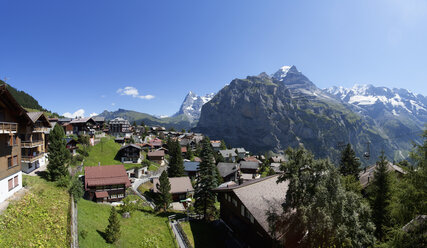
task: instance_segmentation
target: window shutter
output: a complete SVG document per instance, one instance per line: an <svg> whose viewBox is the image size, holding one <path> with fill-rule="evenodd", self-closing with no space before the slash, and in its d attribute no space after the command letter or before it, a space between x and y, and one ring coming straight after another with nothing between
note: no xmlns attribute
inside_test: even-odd
<svg viewBox="0 0 427 248"><path fill-rule="evenodd" d="M19 181L18 176L15 176L14 179L14 187L17 187L19 185Z"/></svg>
<svg viewBox="0 0 427 248"><path fill-rule="evenodd" d="M9 179L8 182L8 189L10 192L13 188L13 183L12 179Z"/></svg>

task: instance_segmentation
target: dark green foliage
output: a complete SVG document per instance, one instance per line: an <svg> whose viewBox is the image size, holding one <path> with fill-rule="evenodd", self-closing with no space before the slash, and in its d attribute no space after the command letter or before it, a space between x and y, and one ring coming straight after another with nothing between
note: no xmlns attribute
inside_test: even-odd
<svg viewBox="0 0 427 248"><path fill-rule="evenodd" d="M149 160L145 159L144 160L143 159L141 163L142 167L147 167L147 169L150 165L151 164Z"/></svg>
<svg viewBox="0 0 427 248"><path fill-rule="evenodd" d="M78 137L78 141L80 145L78 149L77 150L78 153L84 157L88 157L89 156L90 142L90 137L87 135L82 135Z"/></svg>
<svg viewBox="0 0 427 248"><path fill-rule="evenodd" d="M376 236L379 240L383 240L385 234L385 230L390 224L390 208L389 208L391 197L391 181L389 173L387 170L387 166L388 162L385 157L383 152L382 154L377 162L377 166L374 175L374 179L372 183L372 193L371 204L373 212L372 217L373 217L373 221L376 227L376 231L375 232Z"/></svg>
<svg viewBox="0 0 427 248"><path fill-rule="evenodd" d="M169 151L170 159L168 171L168 176L171 177L179 177L184 176L184 168L181 147L178 140L170 140L170 138L167 142Z"/></svg>
<svg viewBox="0 0 427 248"><path fill-rule="evenodd" d="M216 165L215 167L213 152L210 143L209 139L205 137L202 142L202 146L201 157L202 161L200 164L200 170L198 175L196 179L195 190L195 202L194 206L197 213L204 215L204 219L208 220L214 215L216 210L215 205L216 195L211 191L218 186L218 171Z"/></svg>
<svg viewBox="0 0 427 248"><path fill-rule="evenodd" d="M48 156L49 162L47 166L47 170L48 174L50 180L55 181L65 176L69 176L68 168L68 164L70 161L70 156L71 158L70 152L66 149L66 145L65 136L63 128L59 125L55 125L54 129L50 132L49 139L50 145L49 143L48 150L49 154Z"/></svg>
<svg viewBox="0 0 427 248"><path fill-rule="evenodd" d="M70 184L70 177L68 176L64 176L60 177L56 182L56 185L57 187L68 188Z"/></svg>
<svg viewBox="0 0 427 248"><path fill-rule="evenodd" d="M425 130L423 136L423 144L415 146L415 150L411 152L411 158L414 163L414 167L410 166L406 167L407 173L397 184L395 188L396 192L392 200L392 216L395 223L399 226L403 226L418 215L425 214L427 213L427 130Z"/></svg>
<svg viewBox="0 0 427 248"><path fill-rule="evenodd" d="M315 160L311 153L302 148L295 150L290 148L285 152L290 161L282 165L283 174L279 177L278 182L289 181L284 207L285 215L277 216L268 212L270 226L285 233L282 241L285 245L287 239L302 239L301 247L365 247L374 244L374 226L370 221L370 210L359 195L345 190L341 185L339 171L327 160Z"/></svg>
<svg viewBox="0 0 427 248"><path fill-rule="evenodd" d="M84 194L84 190L82 180L81 182L78 176L74 176L71 180L70 188L69 189L69 193L74 196L74 201L77 202L82 198Z"/></svg>
<svg viewBox="0 0 427 248"><path fill-rule="evenodd" d="M105 231L105 238L108 243L115 243L120 237L120 222L118 218L117 212L114 206L113 208L112 206L109 218L109 223Z"/></svg>
<svg viewBox="0 0 427 248"><path fill-rule="evenodd" d="M188 143L186 147L187 149L187 151L185 157L186 155L186 159L192 160L194 157L194 155L192 149Z"/></svg>
<svg viewBox="0 0 427 248"><path fill-rule="evenodd" d="M226 144L224 140L221 140L221 143L220 150L226 150L227 148Z"/></svg>
<svg viewBox="0 0 427 248"><path fill-rule="evenodd" d="M349 175L353 175L357 180L359 173L361 164L359 160L356 156L355 153L350 144L347 144L346 148L342 151L341 158L339 168L341 174L345 176Z"/></svg>
<svg viewBox="0 0 427 248"><path fill-rule="evenodd" d="M22 107L27 108L43 111L47 111L43 107L39 105L38 101L32 97L32 96L23 91L20 91L11 86L7 84L6 88L16 100ZM5 83L5 82L1 80L0 81L0 85L6 84Z"/></svg>
<svg viewBox="0 0 427 248"><path fill-rule="evenodd" d="M155 185L155 186L159 192L158 194L157 201L158 199L157 205L158 205L162 207L165 212L172 200L172 197L170 193L171 186L169 180L168 176L166 172L167 171L163 171L159 179L159 184Z"/></svg>
<svg viewBox="0 0 427 248"><path fill-rule="evenodd" d="M127 197L123 199L123 203L120 208L120 212L123 213L127 213L131 214L132 212L136 210L137 205L131 201L129 197Z"/></svg>

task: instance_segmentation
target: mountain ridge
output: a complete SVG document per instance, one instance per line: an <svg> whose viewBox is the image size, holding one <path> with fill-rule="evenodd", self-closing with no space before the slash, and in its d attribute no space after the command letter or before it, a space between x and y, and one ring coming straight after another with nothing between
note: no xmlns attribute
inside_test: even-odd
<svg viewBox="0 0 427 248"><path fill-rule="evenodd" d="M281 67L276 73L269 76L263 73L257 76L249 76L245 79L235 79L217 93L213 99L202 107L200 119L195 130L204 133L214 139L223 139L232 146L242 146L253 152L264 152L270 150L281 152L289 146L295 147L302 144L307 148L311 150L319 157L329 157L336 161L340 155L339 144L350 142L360 158L367 149L367 142L375 143L369 151L373 158L377 157L383 148L389 157L399 159L405 158L408 151L407 147L403 147L403 142L410 144L409 140L390 141L388 136L390 132L381 129L371 117L358 113L357 106L347 103L327 92L319 88L293 66Z"/></svg>

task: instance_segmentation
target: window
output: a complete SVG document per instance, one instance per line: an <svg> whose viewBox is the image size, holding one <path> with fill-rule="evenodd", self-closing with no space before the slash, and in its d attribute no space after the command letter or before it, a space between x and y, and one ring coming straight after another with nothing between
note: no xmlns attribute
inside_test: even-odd
<svg viewBox="0 0 427 248"><path fill-rule="evenodd" d="M10 192L13 188L13 183L12 179L9 179L8 182L8 189Z"/></svg>
<svg viewBox="0 0 427 248"><path fill-rule="evenodd" d="M12 157L8 157L8 168L11 168L12 166Z"/></svg>
<svg viewBox="0 0 427 248"><path fill-rule="evenodd" d="M123 198L124 196L124 194L118 194L117 197L119 198Z"/></svg>
<svg viewBox="0 0 427 248"><path fill-rule="evenodd" d="M111 195L110 196L111 199L116 199L117 197L117 195L113 194Z"/></svg>
<svg viewBox="0 0 427 248"><path fill-rule="evenodd" d="M233 198L232 201L235 207L237 207L237 200Z"/></svg>
<svg viewBox="0 0 427 248"><path fill-rule="evenodd" d="M19 185L19 181L18 176L15 176L14 179L14 187L20 186Z"/></svg>
<svg viewBox="0 0 427 248"><path fill-rule="evenodd" d="M245 209L244 205L241 205L241 215L244 216L245 216Z"/></svg>

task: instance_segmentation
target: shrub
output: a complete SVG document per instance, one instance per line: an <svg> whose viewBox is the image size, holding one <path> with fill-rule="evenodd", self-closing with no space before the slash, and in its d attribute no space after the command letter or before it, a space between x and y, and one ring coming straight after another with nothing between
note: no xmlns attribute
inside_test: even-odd
<svg viewBox="0 0 427 248"><path fill-rule="evenodd" d="M69 190L69 193L74 196L74 201L77 202L82 196L83 198L84 192L83 185L82 183L77 176L76 176L72 178L71 183Z"/></svg>
<svg viewBox="0 0 427 248"><path fill-rule="evenodd" d="M80 230L80 235L82 239L85 239L87 237L88 233L86 230L82 230L81 232Z"/></svg>
<svg viewBox="0 0 427 248"><path fill-rule="evenodd" d="M63 176L61 177L56 181L56 185L57 187L68 188L70 184L70 178L67 176Z"/></svg>

